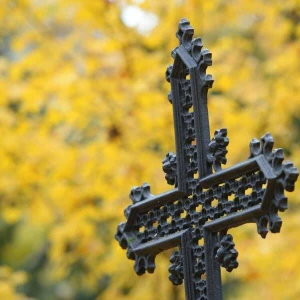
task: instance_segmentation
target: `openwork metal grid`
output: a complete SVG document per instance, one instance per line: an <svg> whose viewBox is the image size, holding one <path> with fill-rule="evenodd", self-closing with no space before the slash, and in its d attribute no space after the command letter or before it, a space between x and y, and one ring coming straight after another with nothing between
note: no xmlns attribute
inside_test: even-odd
<svg viewBox="0 0 300 300"><path fill-rule="evenodd" d="M220 266L230 272L238 266L238 256L233 239L227 230L248 223L256 223L258 232L264 239L268 232L276 233L280 232L282 221L278 213L287 210L287 198L284 191L292 192L299 173L291 161L284 162L283 149L273 149L274 140L268 132L260 140L254 139L250 142L249 158L239 164L223 170L221 166L226 163L227 146L229 142L226 129L216 130L212 139L210 139L207 103L207 92L213 83L212 75L206 75L206 68L212 64L212 56L208 49L203 49L201 38L193 38L194 30L187 19L181 19L176 35L180 44L171 52L174 62L166 71L166 80L171 83L171 91L167 97L172 104L176 142L176 155L170 151L163 160L163 170L168 184L175 185L173 189L155 196L151 194L149 184L145 183L141 186L132 188L129 198L134 202L125 209L126 222L119 225L116 235L121 247L127 250L127 257L135 261L134 270L139 275L155 272L155 256L166 249L179 247L170 257L169 278L174 285L185 284L186 300L222 299L222 290Z"/></svg>

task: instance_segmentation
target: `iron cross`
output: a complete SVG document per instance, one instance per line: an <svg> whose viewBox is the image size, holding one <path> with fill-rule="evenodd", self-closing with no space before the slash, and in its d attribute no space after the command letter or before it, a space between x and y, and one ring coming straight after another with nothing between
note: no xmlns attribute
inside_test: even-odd
<svg viewBox="0 0 300 300"><path fill-rule="evenodd" d="M129 195L133 203L125 209L126 223L119 224L116 237L122 248L127 249L127 257L135 261L134 268L138 275L155 272L155 256L166 249L179 247L179 251L174 251L170 259L169 278L173 284L180 285L184 280L186 300L222 299L222 290L220 265L230 272L238 266L237 258L238 254L232 236L227 232L232 228L248 223L256 222L259 235L265 238L268 232L279 233L283 222L277 213L287 210L287 199L284 191L292 192L299 174L297 168L289 161L283 162L284 157L282 148L273 150L274 140L268 132L260 140L254 139L250 142L250 155L248 159L234 166L222 170L221 165L226 163L227 146L229 142L226 129L216 130L212 139L210 137L207 103L207 93L213 82L212 76L206 74L206 68L212 64L212 55L208 50L202 48L201 38L193 38L194 30L187 19L181 19L176 35L179 40L179 46L172 51L174 62L166 71L166 80L171 83L171 91L167 97L172 104L176 143L176 154L168 153L163 161L163 170L168 183L175 188L155 196L150 193L150 187L146 182L140 187L133 187Z"/></svg>

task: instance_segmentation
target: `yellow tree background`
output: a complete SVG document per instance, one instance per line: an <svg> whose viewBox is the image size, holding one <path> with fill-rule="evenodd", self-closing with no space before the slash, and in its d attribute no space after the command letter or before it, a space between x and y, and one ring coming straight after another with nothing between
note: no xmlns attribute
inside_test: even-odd
<svg viewBox="0 0 300 300"><path fill-rule="evenodd" d="M165 69L171 62L170 52L177 44L175 34L179 20L186 16L195 28L195 33L213 53L213 66L209 70L216 81L209 95L209 109L212 131L222 127L228 127L230 142L227 166L247 158L249 141L270 131L275 139L275 146L284 148L287 157L300 167L300 82L299 71L300 3L296 0L176 0L170 1L114 0L0 0L0 17L0 265L0 299L7 299L178 299L183 299L183 286L174 288L168 279L168 253L158 256L156 274L137 277L133 270L133 262L127 260L125 253L114 239L117 224L124 221L123 210L130 202L128 195L131 187L149 181L154 195L168 189L161 167L161 161L167 152L175 151L172 115L172 110L167 98L169 87L164 78ZM222 273L225 299L300 299L300 242L299 237L300 215L299 202L300 188L298 183L295 194L289 195L289 210L282 215L283 225L280 236L271 234L263 241L257 233L254 225L248 225L233 231L239 255L240 267L231 274Z"/></svg>

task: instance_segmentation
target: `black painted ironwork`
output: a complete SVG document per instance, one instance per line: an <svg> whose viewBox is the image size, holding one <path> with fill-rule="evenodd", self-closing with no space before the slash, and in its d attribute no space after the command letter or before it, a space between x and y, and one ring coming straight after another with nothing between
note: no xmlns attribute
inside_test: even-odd
<svg viewBox="0 0 300 300"><path fill-rule="evenodd" d="M167 68L166 78L171 84L171 91L167 97L172 104L176 142L176 155L170 151L163 161L163 170L168 183L175 188L155 196L151 194L149 184L145 183L140 187L134 187L129 194L133 204L125 208L126 223L119 224L116 238L123 249L127 249L127 257L135 261L134 270L139 275L155 272L155 256L166 249L179 247L170 258L169 278L174 285L185 283L186 300L222 299L222 290L220 265L230 272L238 266L237 258L238 254L232 236L226 232L230 229L248 223L256 223L258 232L264 239L268 232L279 233L283 222L277 213L287 210L287 198L284 191L292 192L299 174L297 168L289 161L283 162L284 157L282 148L273 150L274 140L268 132L260 140L254 139L250 142L250 155L248 159L232 167L222 170L221 165L226 163L227 146L229 142L226 128L215 131L214 137L210 140L210 134L207 105L207 92L213 83L212 75L206 75L206 68L212 64L212 56L209 50L202 48L202 42L200 38L193 39L194 30L187 19L181 19L176 35L179 40L179 46L172 51L173 65Z"/></svg>

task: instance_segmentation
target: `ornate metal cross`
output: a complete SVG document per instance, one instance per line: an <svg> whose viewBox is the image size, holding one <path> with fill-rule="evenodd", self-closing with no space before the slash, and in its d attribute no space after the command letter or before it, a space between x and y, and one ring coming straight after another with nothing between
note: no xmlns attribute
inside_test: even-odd
<svg viewBox="0 0 300 300"><path fill-rule="evenodd" d="M258 232L264 239L269 230L273 233L279 233L282 223L277 211L285 211L287 207L286 191L292 192L299 173L291 161L284 162L283 149L273 149L274 141L269 132L259 140L253 139L250 143L250 158L232 167L222 170L221 165L226 163L227 146L229 142L226 129L217 130L210 141L210 135L207 104L207 92L213 83L212 75L206 75L206 68L212 64L212 54L206 49L202 49L202 42L200 38L193 39L194 30L187 19L181 19L176 35L180 44L171 52L175 63L167 68L166 77L171 84L171 91L167 97L173 106L173 112L176 142L176 155L170 152L163 161L163 168L167 182L176 188L155 196L150 193L150 186L145 183L140 187L134 187L129 194L133 204L125 208L126 223L119 224L116 238L123 249L127 249L127 257L135 261L134 269L138 275L154 272L156 255L167 249L179 247L179 251L174 251L170 259L169 278L173 284L180 285L184 280L186 300L222 299L222 290L220 265L230 272L238 266L237 258L238 254L231 235L227 233L229 229L248 223L256 222Z"/></svg>

